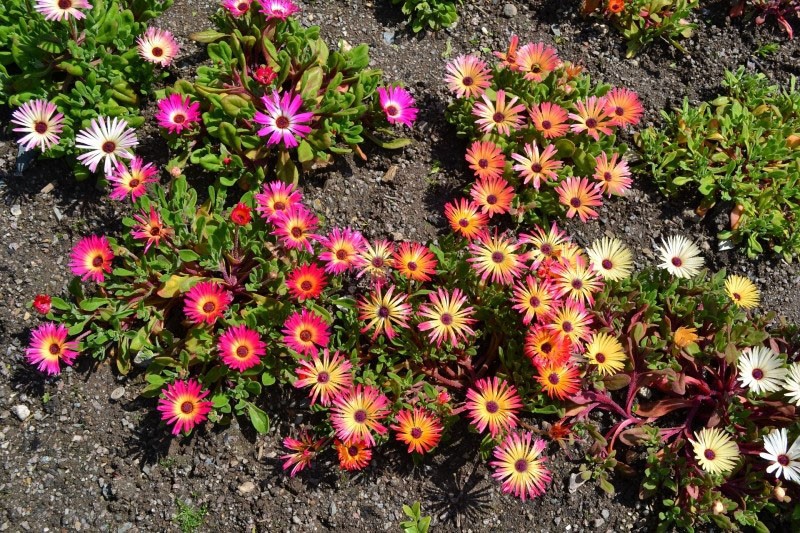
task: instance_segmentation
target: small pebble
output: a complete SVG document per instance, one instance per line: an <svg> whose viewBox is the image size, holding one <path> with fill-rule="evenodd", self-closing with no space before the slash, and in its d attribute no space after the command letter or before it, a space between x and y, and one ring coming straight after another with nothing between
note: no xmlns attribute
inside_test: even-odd
<svg viewBox="0 0 800 533"><path fill-rule="evenodd" d="M21 421L25 421L30 415L30 410L25 404L21 404L15 406L11 408L11 412Z"/></svg>
<svg viewBox="0 0 800 533"><path fill-rule="evenodd" d="M516 7L512 4L508 3L503 6L503 15L507 18L512 18L516 16L518 12Z"/></svg>
<svg viewBox="0 0 800 533"><path fill-rule="evenodd" d="M123 387L117 387L111 392L110 396L111 400L115 400L115 401L120 399L124 396L125 392L125 388Z"/></svg>
<svg viewBox="0 0 800 533"><path fill-rule="evenodd" d="M239 493L243 494L247 494L255 490L256 486L253 482L249 481L247 481L239 486L237 490L238 490Z"/></svg>
<svg viewBox="0 0 800 533"><path fill-rule="evenodd" d="M18 217L22 214L21 208L19 204L14 204L10 209L11 216Z"/></svg>

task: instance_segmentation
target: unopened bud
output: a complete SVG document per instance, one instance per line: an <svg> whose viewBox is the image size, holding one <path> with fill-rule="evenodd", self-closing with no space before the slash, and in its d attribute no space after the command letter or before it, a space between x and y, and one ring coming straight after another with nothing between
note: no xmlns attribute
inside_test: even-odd
<svg viewBox="0 0 800 533"><path fill-rule="evenodd" d="M174 177L179 177L181 174L181 168L177 166L175 166L170 169L170 174Z"/></svg>
<svg viewBox="0 0 800 533"><path fill-rule="evenodd" d="M719 515L724 514L725 510L725 506L724 505L721 501L717 500L713 503L712 507L712 511L714 515Z"/></svg>
<svg viewBox="0 0 800 533"><path fill-rule="evenodd" d="M773 490L773 494L776 500L780 502L785 502L791 500L786 495L786 490L781 486L776 486Z"/></svg>

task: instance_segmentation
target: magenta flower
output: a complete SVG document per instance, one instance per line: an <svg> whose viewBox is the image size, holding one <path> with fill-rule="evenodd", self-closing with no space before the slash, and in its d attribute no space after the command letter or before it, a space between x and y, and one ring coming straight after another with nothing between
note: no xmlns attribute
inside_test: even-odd
<svg viewBox="0 0 800 533"><path fill-rule="evenodd" d="M158 182L158 179L152 177L158 172L151 162L145 165L140 157L134 157L131 162L130 168L126 167L122 162L117 162L116 167L116 171L107 178L114 186L109 196L113 199L123 201L129 194L132 201L135 201L146 192L146 184Z"/></svg>
<svg viewBox="0 0 800 533"><path fill-rule="evenodd" d="M99 283L104 282L104 273L111 273L111 265L114 255L110 247L109 242L105 236L101 236L91 235L80 240L73 249L71 253L70 268L73 274L80 277L84 280L90 280Z"/></svg>
<svg viewBox="0 0 800 533"><path fill-rule="evenodd" d="M190 129L192 125L198 122L200 118L199 108L200 104L197 102L191 102L190 97L186 96L185 100L178 94L173 94L168 97L158 101L159 112L154 116L158 121L160 127L167 129L171 133L180 133L185 129Z"/></svg>
<svg viewBox="0 0 800 533"><path fill-rule="evenodd" d="M254 0L223 0L222 6L228 11L230 15L237 18L246 14L249 10L253 1Z"/></svg>
<svg viewBox="0 0 800 533"><path fill-rule="evenodd" d="M319 255L319 259L327 263L324 271L334 274L341 274L350 268L359 264L359 255L365 247L366 242L360 232L352 230L349 228L342 229L334 228L328 237L318 237L318 242L327 249Z"/></svg>
<svg viewBox="0 0 800 533"><path fill-rule="evenodd" d="M261 13L265 14L268 19L275 18L283 20L299 11L299 7L294 4L291 0L258 0L261 7Z"/></svg>
<svg viewBox="0 0 800 533"><path fill-rule="evenodd" d="M298 95L294 95L290 92L286 92L281 96L279 92L273 91L271 95L262 97L262 101L268 113L255 112L254 121L265 126L256 133L263 137L269 135L268 144L273 145L283 142L285 147L290 148L298 146L298 138L303 139L312 129L306 124L315 116L312 112L298 113L302 103L302 98Z"/></svg>
<svg viewBox="0 0 800 533"><path fill-rule="evenodd" d="M318 220L316 216L302 205L303 204L294 204L287 210L278 211L272 221L275 226L272 234L280 239L282 245L289 249L305 250L309 253L313 253L313 246L312 239L318 239L318 236L313 233L317 228Z"/></svg>
<svg viewBox="0 0 800 533"><path fill-rule="evenodd" d="M71 366L78 354L78 343L74 341L67 341L68 329L63 325L49 322L40 325L33 331L30 345L26 350L26 358L29 364L37 365L38 370L55 376L61 372L60 361Z"/></svg>
<svg viewBox="0 0 800 533"><path fill-rule="evenodd" d="M50 146L58 144L60 139L58 134L62 131L64 115L60 113L56 113L57 109L54 104L45 100L34 100L27 102L12 113L11 122L22 127L12 129L13 131L26 134L17 141L26 151L38 146L43 151L47 150Z"/></svg>
<svg viewBox="0 0 800 533"><path fill-rule="evenodd" d="M231 303L233 298L230 292L226 290L219 284L211 281L206 281L198 283L191 288L185 296L184 307L184 312L189 319L196 324L205 324L213 325L218 318L222 317L225 311Z"/></svg>
<svg viewBox="0 0 800 533"><path fill-rule="evenodd" d="M93 6L85 0L36 0L35 10L44 15L45 20L55 20L57 21L66 20L70 17L77 19L83 19L86 15L79 9L92 9Z"/></svg>
<svg viewBox="0 0 800 533"><path fill-rule="evenodd" d="M380 106L384 112L389 123L393 124L402 123L411 128L417 117L418 110L415 106L415 100L407 90L401 87L390 87L386 88L380 87L377 90L379 97Z"/></svg>
<svg viewBox="0 0 800 533"><path fill-rule="evenodd" d="M299 204L302 200L302 193L295 188L294 184L289 184L279 181L272 181L263 185L262 192L254 195L257 204L256 210L262 218L273 221L279 212L286 211L294 204Z"/></svg>
<svg viewBox="0 0 800 533"><path fill-rule="evenodd" d="M201 384L193 379L186 381L178 381L168 385L163 397L159 400L157 409L162 412L162 420L169 424L174 424L172 431L173 435L191 431L194 426L206 420L208 413L212 410L212 401L202 399L209 395L209 390L202 390Z"/></svg>
<svg viewBox="0 0 800 533"><path fill-rule="evenodd" d="M218 343L218 347L223 363L232 369L242 372L257 365L266 352L266 345L260 338L257 332L249 329L243 325L229 327L219 338Z"/></svg>
<svg viewBox="0 0 800 533"><path fill-rule="evenodd" d="M291 349L301 354L309 356L318 352L318 347L323 347L327 346L330 335L330 330L329 326L322 317L311 311L303 308L302 312L295 312L285 321L283 330L284 336L284 343Z"/></svg>

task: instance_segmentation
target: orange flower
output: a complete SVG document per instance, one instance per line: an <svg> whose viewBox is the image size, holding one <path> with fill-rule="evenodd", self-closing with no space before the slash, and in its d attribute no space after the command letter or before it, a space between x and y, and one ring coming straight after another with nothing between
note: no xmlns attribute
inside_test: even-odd
<svg viewBox="0 0 800 533"><path fill-rule="evenodd" d="M372 451L363 440L355 440L344 442L336 440L334 444L337 450L341 469L347 470L360 470L367 466L371 460L372 456Z"/></svg>
<svg viewBox="0 0 800 533"><path fill-rule="evenodd" d="M495 144L489 141L476 141L467 149L466 160L470 163L469 167L475 172L476 177L481 178L496 178L503 175L505 164L505 157L501 149Z"/></svg>
<svg viewBox="0 0 800 533"><path fill-rule="evenodd" d="M397 424L390 427L397 432L397 439L402 442L408 445L408 453L415 452L422 454L428 452L438 444L441 437L442 425L436 416L421 408L417 407L412 411L405 409L399 412L397 416Z"/></svg>
<svg viewBox="0 0 800 533"><path fill-rule="evenodd" d="M562 400L577 392L580 388L580 378L578 369L569 362L564 364L551 364L539 370L539 375L536 379L542 387L543 391L551 398L558 398Z"/></svg>
<svg viewBox="0 0 800 533"><path fill-rule="evenodd" d="M470 194L475 202L481 206L483 213L487 214L490 218L495 214L502 214L509 211L514 195L514 189L508 185L507 181L501 177L491 178L483 178L473 184Z"/></svg>
<svg viewBox="0 0 800 533"><path fill-rule="evenodd" d="M445 214L453 231L470 240L478 236L488 223L488 217L483 213L479 211L480 206L474 202L463 199L453 201L445 206Z"/></svg>
<svg viewBox="0 0 800 533"><path fill-rule="evenodd" d="M572 218L577 214L582 222L598 217L598 213L591 207L602 206L602 186L598 183L594 183L590 184L587 178L570 177L563 181L555 190L559 195L559 201L568 208L566 215L568 218Z"/></svg>
<svg viewBox="0 0 800 533"><path fill-rule="evenodd" d="M403 242L399 245L398 249L393 256L393 262L399 273L408 278L419 281L430 281L430 275L435 273L436 267L438 263L429 249L420 243Z"/></svg>
<svg viewBox="0 0 800 533"><path fill-rule="evenodd" d="M624 0L608 0L606 7L606 12L613 14L618 14L622 12L625 8L625 4Z"/></svg>
<svg viewBox="0 0 800 533"><path fill-rule="evenodd" d="M696 333L697 329L693 327L687 327L681 326L674 332L673 339L674 337L674 342L678 347L682 349L692 343L697 341L700 337Z"/></svg>
<svg viewBox="0 0 800 533"><path fill-rule="evenodd" d="M529 113L534 126L546 139L550 139L560 137L566 134L569 129L568 120L568 114L566 110L560 106L556 104L548 102L543 102L532 107Z"/></svg>

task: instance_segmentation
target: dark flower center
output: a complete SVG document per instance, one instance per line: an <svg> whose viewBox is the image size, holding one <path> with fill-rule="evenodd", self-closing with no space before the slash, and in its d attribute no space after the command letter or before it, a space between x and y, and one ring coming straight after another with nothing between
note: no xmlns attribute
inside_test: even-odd
<svg viewBox="0 0 800 533"><path fill-rule="evenodd" d="M181 412L185 414L189 414L193 412L195 407L193 402L189 401L185 401L181 404L180 408Z"/></svg>
<svg viewBox="0 0 800 533"><path fill-rule="evenodd" d="M325 371L322 371L318 373L317 378L317 382L322 384L326 384L330 381L330 377L329 373Z"/></svg>
<svg viewBox="0 0 800 533"><path fill-rule="evenodd" d="M492 194L491 194L486 197L486 202L487 204L492 205L496 204L498 200L496 195Z"/></svg>
<svg viewBox="0 0 800 533"><path fill-rule="evenodd" d="M243 12L248 10L249 6L247 3L242 2L237 5L237 8L238 10Z"/></svg>
<svg viewBox="0 0 800 533"><path fill-rule="evenodd" d="M605 362L606 360L606 356L602 353L597 353L595 356L595 360L599 363L601 364Z"/></svg>
<svg viewBox="0 0 800 533"><path fill-rule="evenodd" d="M531 66L531 72L535 73L539 73L542 72L542 69L540 65L536 64L535 64Z"/></svg>
<svg viewBox="0 0 800 533"><path fill-rule="evenodd" d="M453 322L453 318L451 314L447 313L443 313L440 318L440 322L445 326L450 326Z"/></svg>
<svg viewBox="0 0 800 533"><path fill-rule="evenodd" d="M673 257L671 260L672 265L673 265L676 267L681 267L683 262L682 262L681 258L677 257Z"/></svg>
<svg viewBox="0 0 800 533"><path fill-rule="evenodd" d="M186 120L186 116L180 113L178 113L173 116L172 122L176 124L183 124Z"/></svg>
<svg viewBox="0 0 800 533"><path fill-rule="evenodd" d="M582 204L580 199L576 197L573 197L570 201L570 205L575 208L577 208L581 206Z"/></svg>
<svg viewBox="0 0 800 533"><path fill-rule="evenodd" d="M368 416L367 412L362 409L360 409L355 412L353 416L355 421L360 424L365 422L367 420Z"/></svg>
<svg viewBox="0 0 800 533"><path fill-rule="evenodd" d="M303 232L301 228L294 226L291 230L291 235L295 238L299 238L302 236Z"/></svg>
<svg viewBox="0 0 800 533"><path fill-rule="evenodd" d="M732 294L733 298L737 301L740 301L741 299L741 295L738 293L734 293Z"/></svg>
<svg viewBox="0 0 800 533"><path fill-rule="evenodd" d="M409 261L407 264L407 269L411 271L416 271L418 267L417 263L413 261Z"/></svg>
<svg viewBox="0 0 800 533"><path fill-rule="evenodd" d="M552 125L551 121L547 120L545 120L541 122L541 127L546 130L551 128L552 126Z"/></svg>
<svg viewBox="0 0 800 533"><path fill-rule="evenodd" d="M596 127L597 125L597 120L593 118L589 118L585 121L585 126L586 124L587 128L592 129Z"/></svg>
<svg viewBox="0 0 800 533"><path fill-rule="evenodd" d="M625 112L623 108L619 106L617 106L614 111L617 116L623 116Z"/></svg>
<svg viewBox="0 0 800 533"><path fill-rule="evenodd" d="M548 354L552 351L552 345L548 342L543 342L540 347L540 351L543 353Z"/></svg>
<svg viewBox="0 0 800 533"><path fill-rule="evenodd" d="M275 201L273 205L273 210L276 211L282 211L286 209L286 206L284 202L280 201Z"/></svg>
<svg viewBox="0 0 800 533"><path fill-rule="evenodd" d="M469 221L465 218L463 218L458 221L458 225L463 228L467 228L469 225Z"/></svg>
<svg viewBox="0 0 800 533"><path fill-rule="evenodd" d="M564 321L562 324L562 331L566 333L569 333L573 331L573 325L568 321Z"/></svg>
<svg viewBox="0 0 800 533"><path fill-rule="evenodd" d="M304 291L309 291L312 289L313 285L310 281L306 280L305 279L302 283L301 281L300 288Z"/></svg>
<svg viewBox="0 0 800 533"><path fill-rule="evenodd" d="M135 178L129 181L129 188L133 189L139 186L140 182L140 180Z"/></svg>
<svg viewBox="0 0 800 533"><path fill-rule="evenodd" d="M760 369L757 368L752 370L752 377L756 380L762 380L764 376L764 372Z"/></svg>
<svg viewBox="0 0 800 533"><path fill-rule="evenodd" d="M389 116L394 117L398 115L399 114L399 110L397 106L393 105L388 105L385 109L386 114Z"/></svg>
<svg viewBox="0 0 800 533"><path fill-rule="evenodd" d="M387 306L382 306L378 309L377 313L379 317L384 318L388 318L390 315L390 310Z"/></svg>
<svg viewBox="0 0 800 533"><path fill-rule="evenodd" d="M160 227L158 226L154 226L150 228L150 235L154 237L156 237L160 235Z"/></svg>
<svg viewBox="0 0 800 533"><path fill-rule="evenodd" d="M554 385L558 385L560 381L560 377L557 373L553 372L552 372L548 375L547 379L550 384Z"/></svg>
<svg viewBox="0 0 800 533"><path fill-rule="evenodd" d="M553 250L552 246L549 244L545 243L540 246L540 252L544 255L548 255L548 256L552 254Z"/></svg>
<svg viewBox="0 0 800 533"><path fill-rule="evenodd" d="M607 181L611 181L613 177L611 173L607 171L608 172L604 172L603 177L603 179Z"/></svg>
<svg viewBox="0 0 800 533"><path fill-rule="evenodd" d="M613 265L613 263L608 259L603 259L601 262L602 267L607 270L608 270L612 269Z"/></svg>
<svg viewBox="0 0 800 533"><path fill-rule="evenodd" d="M472 77L468 76L464 76L462 80L462 84L465 86L469 87L469 86L473 85L474 81Z"/></svg>
<svg viewBox="0 0 800 533"><path fill-rule="evenodd" d="M158 57L162 56L164 52L162 48L158 47L153 47L151 51L151 54L156 57Z"/></svg>
<svg viewBox="0 0 800 533"><path fill-rule="evenodd" d="M335 255L338 260L343 261L347 258L348 255L346 251L342 249L341 249L337 251Z"/></svg>
<svg viewBox="0 0 800 533"><path fill-rule="evenodd" d="M49 353L53 355L59 354L61 352L61 348L59 344L57 343L51 343L49 347Z"/></svg>
<svg viewBox="0 0 800 533"><path fill-rule="evenodd" d="M571 283L572 288L575 290L580 290L583 288L583 284L582 280L578 279L574 279Z"/></svg>
<svg viewBox="0 0 800 533"><path fill-rule="evenodd" d="M313 337L311 332L307 330L303 330L299 333L299 337L301 341L306 342L310 342L312 338Z"/></svg>
<svg viewBox="0 0 800 533"><path fill-rule="evenodd" d="M498 251L492 253L491 258L493 262L498 264L503 262L505 257L503 253Z"/></svg>
<svg viewBox="0 0 800 533"><path fill-rule="evenodd" d="M716 456L715 452L714 451L710 449L706 449L703 454L706 459L710 460L714 460Z"/></svg>
<svg viewBox="0 0 800 533"><path fill-rule="evenodd" d="M524 473L528 471L528 463L526 459L518 459L514 464L514 469L519 473Z"/></svg>
<svg viewBox="0 0 800 533"><path fill-rule="evenodd" d="M529 305L532 307L537 307L541 305L541 300L536 296L531 296L529 299Z"/></svg>
<svg viewBox="0 0 800 533"><path fill-rule="evenodd" d="M70 0L58 0L58 6L59 8L64 10L68 9L72 7L72 1Z"/></svg>
<svg viewBox="0 0 800 533"><path fill-rule="evenodd" d="M355 446L351 446L347 448L347 450L348 454L352 457L357 457L359 452L358 448Z"/></svg>
<svg viewBox="0 0 800 533"><path fill-rule="evenodd" d="M117 144L112 141L105 141L102 146L101 149L104 153L111 154L115 152L116 150L116 145Z"/></svg>
<svg viewBox="0 0 800 533"><path fill-rule="evenodd" d="M423 431L419 428L415 427L411 429L410 434L413 439L419 439L423 435Z"/></svg>
<svg viewBox="0 0 800 533"><path fill-rule="evenodd" d="M489 162L488 160L484 158L485 159L481 159L478 161L478 165L479 167L484 169L488 167L489 166Z"/></svg>
<svg viewBox="0 0 800 533"><path fill-rule="evenodd" d="M249 355L250 351L246 346L242 345L241 345L237 347L236 351L236 355L241 358L243 358Z"/></svg>
<svg viewBox="0 0 800 533"><path fill-rule="evenodd" d="M275 120L275 127L279 129L284 129L288 128L290 124L290 120L286 117L282 115L278 116Z"/></svg>
<svg viewBox="0 0 800 533"><path fill-rule="evenodd" d="M790 459L787 455L783 454L778 456L776 460L778 464L782 465L780 466L785 466L789 465L790 461Z"/></svg>
<svg viewBox="0 0 800 533"><path fill-rule="evenodd" d="M497 112L492 116L492 120L496 123L500 123L504 122L506 117L503 113Z"/></svg>
<svg viewBox="0 0 800 533"><path fill-rule="evenodd" d="M493 414L498 412L499 410L499 406L496 401L491 400L486 403L485 408L488 413Z"/></svg>
<svg viewBox="0 0 800 533"><path fill-rule="evenodd" d="M211 303L210 301L205 303L202 307L203 312L208 313L214 312L216 308L216 306L212 301Z"/></svg>
<svg viewBox="0 0 800 533"><path fill-rule="evenodd" d="M103 265L103 257L100 255L93 257L92 263L93 267L99 267Z"/></svg>
<svg viewBox="0 0 800 533"><path fill-rule="evenodd" d="M381 257L374 257L371 262L371 265L375 268L382 268L384 265L384 259Z"/></svg>
<svg viewBox="0 0 800 533"><path fill-rule="evenodd" d="M539 173L541 172L543 168L541 164L539 163L533 163L531 166L531 171L534 173Z"/></svg>
<svg viewBox="0 0 800 533"><path fill-rule="evenodd" d="M39 121L35 123L34 127L34 131L39 134L43 134L47 132L48 130L48 126L46 122Z"/></svg>

